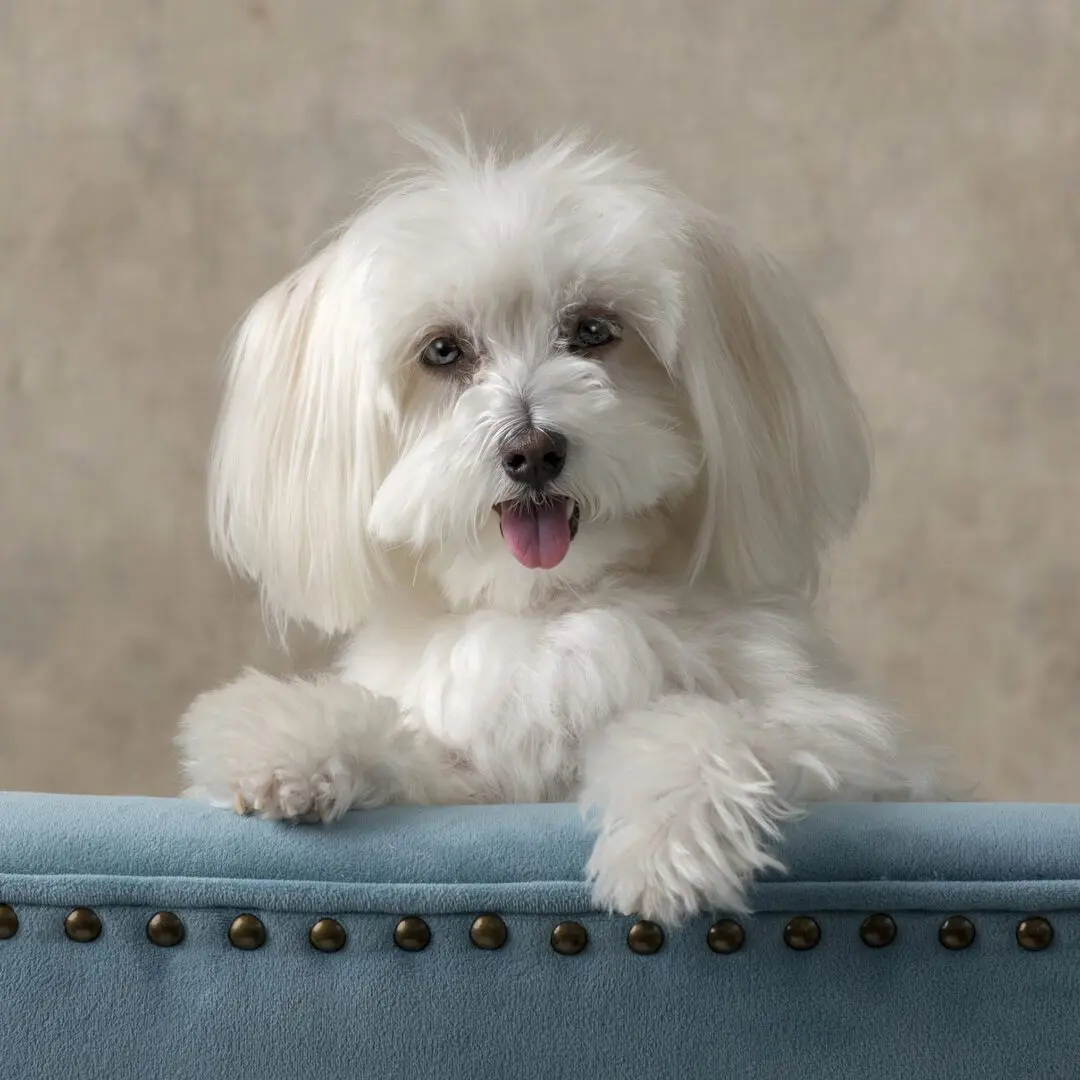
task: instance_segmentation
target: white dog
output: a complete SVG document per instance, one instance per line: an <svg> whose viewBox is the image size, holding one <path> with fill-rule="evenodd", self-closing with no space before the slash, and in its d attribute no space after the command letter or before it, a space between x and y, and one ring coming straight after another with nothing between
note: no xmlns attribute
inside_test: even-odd
<svg viewBox="0 0 1080 1080"><path fill-rule="evenodd" d="M312 681L281 681L253 672L193 703L178 736L189 795L275 819L332 820L350 808L384 804L577 800L597 810L598 838L588 868L596 901L608 909L673 921L703 909L740 909L753 872L778 865L768 849L780 822L806 799L921 795L928 777L903 761L889 714L854 691L810 611L825 547L851 526L869 483L870 459L863 418L813 314L780 266L627 158L562 140L509 162L428 140L429 167L388 184L305 265L256 303L237 335L212 467L211 526L218 553L260 583L270 613L352 636L336 672Z"/></svg>

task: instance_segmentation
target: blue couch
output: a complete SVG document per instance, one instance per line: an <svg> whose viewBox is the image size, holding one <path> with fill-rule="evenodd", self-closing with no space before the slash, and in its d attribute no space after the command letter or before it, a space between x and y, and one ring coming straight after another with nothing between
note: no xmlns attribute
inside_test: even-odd
<svg viewBox="0 0 1080 1080"><path fill-rule="evenodd" d="M573 806L405 808L351 814L333 828L280 826L173 800L0 794L0 1077L4 1080L355 1080L610 1080L721 1078L733 1080L1045 1080L1080 1076L1080 807L972 804L825 806L789 827L782 852L791 873L756 886L753 915L735 920L721 912L675 929L592 911L582 873L590 841Z"/></svg>

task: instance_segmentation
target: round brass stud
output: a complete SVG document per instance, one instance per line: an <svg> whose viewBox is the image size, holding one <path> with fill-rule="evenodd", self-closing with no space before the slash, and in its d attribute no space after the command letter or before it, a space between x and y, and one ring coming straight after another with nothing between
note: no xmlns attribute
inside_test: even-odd
<svg viewBox="0 0 1080 1080"><path fill-rule="evenodd" d="M739 951L745 943L745 931L741 924L733 920L725 919L713 924L708 930L707 939L708 947L715 953L727 955Z"/></svg>
<svg viewBox="0 0 1080 1080"><path fill-rule="evenodd" d="M892 944L897 935L897 927L893 918L887 914L879 913L868 916L860 926L860 937L864 944L872 948L882 948Z"/></svg>
<svg viewBox="0 0 1080 1080"><path fill-rule="evenodd" d="M1054 936L1053 928L1048 920L1040 916L1035 916L1023 920L1018 925L1016 931L1017 942L1024 949L1030 951L1041 951L1047 948L1052 944Z"/></svg>
<svg viewBox="0 0 1080 1080"><path fill-rule="evenodd" d="M665 936L662 927L653 921L641 920L630 926L627 937L627 945L633 952L639 955L649 955L657 953L664 946Z"/></svg>
<svg viewBox="0 0 1080 1080"><path fill-rule="evenodd" d="M0 904L0 940L6 940L14 937L18 930L19 926L19 920L16 912L10 905L4 904Z"/></svg>
<svg viewBox="0 0 1080 1080"><path fill-rule="evenodd" d="M588 943L588 933L585 927L578 922L568 921L560 923L554 927L550 940L551 946L555 952L561 955L568 956L580 954L586 947Z"/></svg>
<svg viewBox="0 0 1080 1080"><path fill-rule="evenodd" d="M394 933L394 942L401 949L407 951L421 951L427 947L431 940L431 933L428 925L421 917L403 917L396 925Z"/></svg>
<svg viewBox="0 0 1080 1080"><path fill-rule="evenodd" d="M254 914L244 913L237 916L230 925L228 932L228 939L234 947L244 950L256 950L264 945L267 937L264 925Z"/></svg>
<svg viewBox="0 0 1080 1080"><path fill-rule="evenodd" d="M341 950L345 946L347 939L347 932L342 924L331 918L323 918L314 923L309 932L309 942L317 950L326 953L333 953Z"/></svg>
<svg viewBox="0 0 1080 1080"><path fill-rule="evenodd" d="M821 940L821 930L819 925L813 918L806 916L797 916L789 921L784 930L783 937L786 945L790 948L797 951L806 951L815 948Z"/></svg>
<svg viewBox="0 0 1080 1080"><path fill-rule="evenodd" d="M150 918L146 927L147 936L152 943L161 947L173 947L180 944L184 940L185 930L182 920L175 913L168 911L163 911L157 913Z"/></svg>
<svg viewBox="0 0 1080 1080"><path fill-rule="evenodd" d="M484 914L477 917L473 922L470 929L470 938L476 947L487 950L497 950L505 945L508 935L506 924L498 915L490 914Z"/></svg>
<svg viewBox="0 0 1080 1080"><path fill-rule="evenodd" d="M70 940L81 943L93 942L100 935L102 927L100 917L90 908L75 908L66 917L64 923L65 933Z"/></svg>
<svg viewBox="0 0 1080 1080"><path fill-rule="evenodd" d="M939 940L942 946L950 950L960 950L968 948L974 941L976 936L976 930L974 925L967 917L957 915L949 917L942 922L939 929Z"/></svg>

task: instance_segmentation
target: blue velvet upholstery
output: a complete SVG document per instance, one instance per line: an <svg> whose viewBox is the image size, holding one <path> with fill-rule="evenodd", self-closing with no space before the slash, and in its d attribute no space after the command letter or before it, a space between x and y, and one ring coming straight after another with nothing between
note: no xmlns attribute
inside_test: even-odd
<svg viewBox="0 0 1080 1080"><path fill-rule="evenodd" d="M0 943L0 1079L13 1080L270 1080L289 1078L400 1080L636 1080L640 1078L791 1080L1047 1080L1080 1076L1080 806L858 805L821 807L789 829L783 852L792 872L757 886L742 950L721 956L706 946L709 917L670 931L659 953L637 956L625 944L631 919L593 913L581 875L590 840L572 806L405 808L353 814L334 828L278 826L179 801L0 794L0 900L18 915L18 932ZM470 943L469 924L482 911L502 914L510 934L504 948L486 952ZM257 914L269 935L263 948L245 952L229 944L228 925L241 911ZM145 923L159 909L178 913L187 928L183 943L166 949L148 941ZM401 915L421 915L431 927L431 944L421 952L397 949L393 931ZM93 907L103 924L98 940L79 944L65 937L64 917L75 906ZM344 950L326 954L311 947L307 931L322 915L336 918L349 932ZM579 956L558 955L549 945L552 927L564 919L585 925L590 943ZM875 911L892 914L899 932L891 946L871 949L859 939L862 920ZM784 925L796 915L813 916L822 931L818 947L798 952L784 944ZM969 917L977 933L970 948L950 951L939 942L939 925L955 913ZM1033 914L1050 920L1055 938L1043 952L1018 945L1017 924Z"/></svg>

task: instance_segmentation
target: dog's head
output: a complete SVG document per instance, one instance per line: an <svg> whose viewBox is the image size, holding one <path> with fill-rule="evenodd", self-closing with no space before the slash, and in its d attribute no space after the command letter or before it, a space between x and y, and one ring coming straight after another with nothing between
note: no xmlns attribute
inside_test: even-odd
<svg viewBox="0 0 1080 1080"><path fill-rule="evenodd" d="M851 393L810 310L780 267L628 159L560 141L508 162L430 141L431 166L385 187L305 265L256 303L237 335L212 467L211 521L218 552L260 582L271 610L334 631L352 627L398 586L436 589L458 610L484 602L520 607L560 589L578 590L608 571L634 567L715 580L741 595L812 589L825 545L850 525L865 493L870 465L864 427Z"/></svg>

